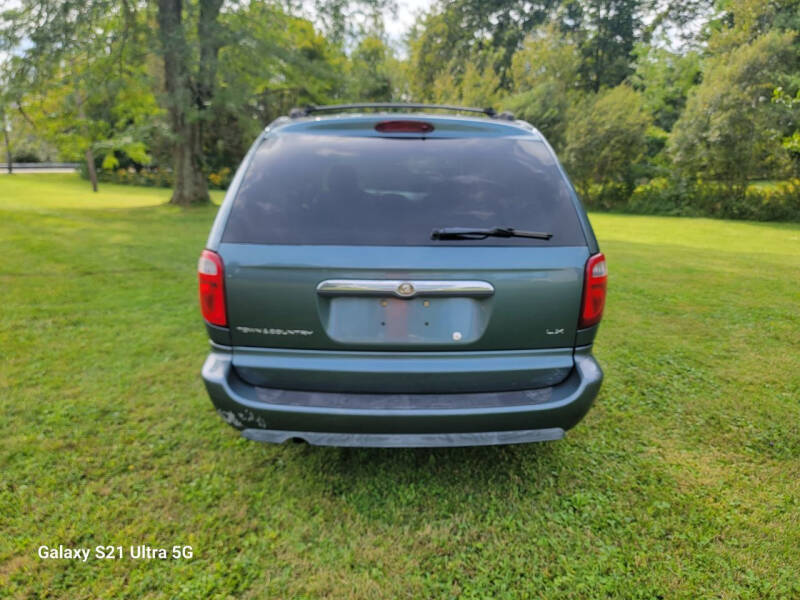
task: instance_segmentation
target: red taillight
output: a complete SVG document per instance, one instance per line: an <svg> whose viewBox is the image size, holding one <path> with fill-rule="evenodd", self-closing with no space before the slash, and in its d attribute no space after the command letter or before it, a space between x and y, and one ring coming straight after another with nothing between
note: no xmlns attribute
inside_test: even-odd
<svg viewBox="0 0 800 600"><path fill-rule="evenodd" d="M607 270L605 258L601 252L590 257L586 264L582 309L579 328L586 328L599 323L602 317L606 297L607 279Z"/></svg>
<svg viewBox="0 0 800 600"><path fill-rule="evenodd" d="M209 250L204 250L198 262L199 295L202 314L204 319L211 324L219 326L227 326L224 284L224 272L222 260L218 254Z"/></svg>
<svg viewBox="0 0 800 600"><path fill-rule="evenodd" d="M387 133L429 133L434 130L434 126L430 123L422 121L404 120L392 120L388 121L383 121L377 124L375 128L378 132Z"/></svg>

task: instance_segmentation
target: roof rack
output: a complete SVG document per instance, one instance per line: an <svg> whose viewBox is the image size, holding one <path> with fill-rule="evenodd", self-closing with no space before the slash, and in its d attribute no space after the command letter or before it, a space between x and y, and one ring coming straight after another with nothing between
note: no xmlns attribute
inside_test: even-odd
<svg viewBox="0 0 800 600"><path fill-rule="evenodd" d="M288 115L292 118L304 117L317 112L338 112L355 109L390 109L423 110L427 109L436 110L446 110L456 112L471 112L484 114L490 117L508 120L514 120L514 115L508 112L498 113L491 107L483 108L436 104L412 103L379 103L361 103L330 105L319 106L315 105L309 105L299 108L293 108Z"/></svg>

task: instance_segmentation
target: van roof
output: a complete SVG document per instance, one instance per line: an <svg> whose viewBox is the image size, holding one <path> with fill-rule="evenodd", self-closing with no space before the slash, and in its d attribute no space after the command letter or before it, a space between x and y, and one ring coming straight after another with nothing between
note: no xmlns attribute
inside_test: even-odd
<svg viewBox="0 0 800 600"><path fill-rule="evenodd" d="M538 130L530 124L521 120L509 120L485 117L454 114L434 114L426 112L384 110L377 112L351 112L321 115L315 114L290 118L284 116L273 121L266 129L270 132L274 131L323 135L380 136L385 135L375 131L375 125L379 122L390 120L423 121L433 125L434 130L423 137L482 137L531 136L541 139ZM421 137L417 132L413 134L393 134L393 137Z"/></svg>

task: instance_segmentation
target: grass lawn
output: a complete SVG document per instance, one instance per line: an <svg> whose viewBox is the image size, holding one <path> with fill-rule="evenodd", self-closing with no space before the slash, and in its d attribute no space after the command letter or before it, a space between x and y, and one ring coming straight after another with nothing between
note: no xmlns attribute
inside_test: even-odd
<svg viewBox="0 0 800 600"><path fill-rule="evenodd" d="M75 175L0 176L0 284L4 290L0 326L0 592L1 598L507 598L800 598L800 225L609 215L591 217L611 269L606 317L595 348L607 378L589 416L561 442L537 445L441 450L329 449L300 445L268 446L245 441L215 415L198 374L208 346L196 305L195 267L216 207L182 210L162 205L169 191L104 185L96 195ZM124 546L123 560L41 560L38 546ZM134 560L127 557L128 545L192 545L192 560Z"/></svg>

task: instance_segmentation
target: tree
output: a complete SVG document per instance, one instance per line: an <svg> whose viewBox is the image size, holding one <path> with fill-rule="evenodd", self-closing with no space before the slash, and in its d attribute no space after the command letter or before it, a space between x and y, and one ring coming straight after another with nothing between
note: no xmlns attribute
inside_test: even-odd
<svg viewBox="0 0 800 600"><path fill-rule="evenodd" d="M379 37L373 36L367 36L361 40L359 44L351 54L348 72L348 87L347 96L354 101L386 102L391 100L395 97L396 80L398 76L398 67L391 51Z"/></svg>
<svg viewBox="0 0 800 600"><path fill-rule="evenodd" d="M635 72L631 75L630 80L634 88L642 92L647 112L651 114L656 125L666 131L670 131L684 108L689 91L701 81L700 55L693 51L681 54L663 48L651 46L641 43L635 48L636 62Z"/></svg>
<svg viewBox="0 0 800 600"><path fill-rule="evenodd" d="M413 96L421 100L431 99L434 95L434 83L440 75L449 74L459 81L470 63L478 56L492 56L491 70L498 76L498 88L510 88L510 71L512 56L519 48L526 35L545 22L558 4L558 0L538 0L522 3L511 0L455 0L448 2L441 2L418 22L411 35L409 64L410 86ZM481 64L479 68L483 71L488 66Z"/></svg>
<svg viewBox="0 0 800 600"><path fill-rule="evenodd" d="M143 54L140 33L134 25L136 18L133 5L126 3L119 6L107 0L22 0L17 8L2 14L1 46L13 53L10 92L16 106L36 128L38 134L54 143L67 158L82 156L86 162L93 190L98 190L94 155L101 150L110 161L115 151L122 150L142 160L147 158L140 135L142 126L156 109L141 63Z"/></svg>
<svg viewBox="0 0 800 600"><path fill-rule="evenodd" d="M348 61L344 52L318 31L309 20L287 15L277 6L263 2L252 2L230 12L223 12L219 18L225 31L235 31L238 42L220 47L214 100L206 110L203 135L204 167L210 171L235 167L257 134L274 119L289 112L291 108L304 105L333 103L348 95L347 88L351 87Z"/></svg>
<svg viewBox="0 0 800 600"><path fill-rule="evenodd" d="M10 136L10 127L9 118L7 114L12 103L12 96L9 92L10 87L9 82L9 71L8 60L4 60L0 65L0 124L3 130L3 139L5 150L8 174L12 174L13 170Z"/></svg>
<svg viewBox="0 0 800 600"><path fill-rule="evenodd" d="M562 27L573 34L579 42L582 56L580 72L585 88L596 92L602 87L613 87L622 82L632 71L632 53L634 46L642 31L642 22L641 17L643 0L572 0L565 3L566 7L562 9L566 14L561 17Z"/></svg>
<svg viewBox="0 0 800 600"><path fill-rule="evenodd" d="M457 69L447 69L440 73L434 82L433 89L433 101L437 103L478 107L482 108L495 107L501 97L500 78L493 68L491 55L486 55L482 57L476 56L474 60L467 63L459 76L453 74Z"/></svg>
<svg viewBox="0 0 800 600"><path fill-rule="evenodd" d="M785 126L781 121L782 111L770 101L773 91L794 68L793 34L773 32L762 36L731 51L712 58L707 65L703 82L691 92L685 110L675 125L669 143L669 149L679 172L692 179L705 178L722 182L734 197L743 198L749 179L782 174L788 163L788 153L781 143Z"/></svg>
<svg viewBox="0 0 800 600"><path fill-rule="evenodd" d="M0 109L0 119L2 127L6 157L8 174L12 174L13 172L9 125L4 107Z"/></svg>
<svg viewBox="0 0 800 600"><path fill-rule="evenodd" d="M0 126L3 130L3 144L8 174L13 173L13 162L23 162L36 161L50 158L54 152L54 148L41 135L37 136L29 117L17 101L23 94L18 90L13 78L14 68L11 64L15 61L8 57L0 66Z"/></svg>
<svg viewBox="0 0 800 600"><path fill-rule="evenodd" d="M782 140L782 145L787 151L792 159L794 170L794 174L796 177L800 166L800 88L795 93L794 98L784 90L782 85L773 90L772 102L785 111L784 114L788 119L791 124L788 133Z"/></svg>
<svg viewBox="0 0 800 600"><path fill-rule="evenodd" d="M718 5L722 3L717 0L649 0L642 3L647 19L647 23L643 28L638 41L651 46L653 39L658 39L661 47L684 50L693 49L697 50L707 36L705 25L709 19L719 12Z"/></svg>
<svg viewBox="0 0 800 600"><path fill-rule="evenodd" d="M459 48L464 39L457 25L453 14L447 11L439 13L429 13L418 22L412 32L409 47L410 54L407 71L412 99L419 101L433 100L434 95L434 84L437 79L449 65L449 75L454 76L453 71L459 62L463 62Z"/></svg>
<svg viewBox="0 0 800 600"><path fill-rule="evenodd" d="M258 0L223 10L223 0L158 0L157 23L165 77L165 102L171 134L175 186L171 202L180 205L208 202L206 175L206 134L209 128L218 126L220 115L229 118L243 113L250 103L261 103L261 113L274 113L292 99L316 102L325 98L334 86L331 79L316 74L330 71L323 63L334 55L327 40L318 35L308 21L289 17L271 3ZM322 7L323 20L340 35L346 36L346 15L355 15L361 8L371 14L382 9L389 3L385 0L338 1ZM221 52L230 63L242 68L242 73L220 73L218 68ZM226 83L233 81L242 95L234 98L227 90L218 98L220 78ZM271 98L273 107L264 107L263 102ZM262 69L260 76L251 71L257 67ZM241 19L243 15L251 19L249 24Z"/></svg>
<svg viewBox="0 0 800 600"><path fill-rule="evenodd" d="M614 88L602 90L598 93L587 96L570 110L566 136L566 144L563 155L567 170L584 197L589 198L594 195L593 185L599 187L599 196L603 196L605 186L610 183L621 185L630 190L633 184L631 167L642 157L646 148L645 132L652 121L644 110L641 96L625 83Z"/></svg>
<svg viewBox="0 0 800 600"><path fill-rule="evenodd" d="M540 129L557 150L563 149L567 114L571 105L579 101L580 91L579 69L580 65L580 51L571 37L562 33L553 25L536 35L530 36L519 51L514 54L511 68L514 93L504 101L504 106L518 117L530 122Z"/></svg>
<svg viewBox="0 0 800 600"><path fill-rule="evenodd" d="M172 136L172 147L174 178L174 188L170 202L182 206L207 203L209 199L207 183L203 170L203 120L214 95L216 80L216 70L219 51L224 42L223 32L218 21L223 0L198 0L197 6L187 7L187 16L194 20L184 19L184 0L158 0L157 21L163 56L167 113ZM190 35L196 36L196 43L190 42Z"/></svg>
<svg viewBox="0 0 800 600"><path fill-rule="evenodd" d="M351 41L366 37L379 37L383 30L383 13L396 13L396 0L314 0L313 4L317 18L322 24L322 29L330 42L339 47L349 47ZM287 1L287 11L291 8Z"/></svg>
<svg viewBox="0 0 800 600"><path fill-rule="evenodd" d="M716 17L709 20L706 26L708 33L708 49L711 55L720 55L734 50L742 45L753 42L757 38L774 31L782 32L791 31L800 31L800 0L728 0L719 3L722 9ZM800 44L800 39L795 39L795 48Z"/></svg>

